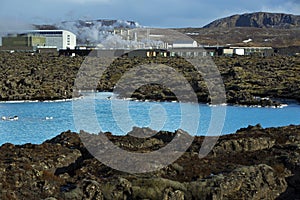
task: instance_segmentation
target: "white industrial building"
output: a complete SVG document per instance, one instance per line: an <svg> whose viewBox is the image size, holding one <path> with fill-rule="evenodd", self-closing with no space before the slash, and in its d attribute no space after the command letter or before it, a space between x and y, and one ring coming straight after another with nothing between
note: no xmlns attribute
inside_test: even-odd
<svg viewBox="0 0 300 200"><path fill-rule="evenodd" d="M31 34L37 36L45 37L46 38L46 42L45 46L52 47L56 47L58 50L63 49L75 49L76 45L76 35L69 31L63 30L33 30L35 31L31 31L28 33L26 34Z"/></svg>
<svg viewBox="0 0 300 200"><path fill-rule="evenodd" d="M190 40L186 41L174 41L172 47L175 48L193 48L198 47L197 41L193 40Z"/></svg>

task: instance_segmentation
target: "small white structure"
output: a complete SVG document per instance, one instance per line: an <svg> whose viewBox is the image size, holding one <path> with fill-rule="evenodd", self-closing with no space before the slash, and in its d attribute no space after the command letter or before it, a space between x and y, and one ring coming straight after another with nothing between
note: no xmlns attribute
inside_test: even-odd
<svg viewBox="0 0 300 200"><path fill-rule="evenodd" d="M234 53L234 49L223 49L223 55L228 56L232 56Z"/></svg>
<svg viewBox="0 0 300 200"><path fill-rule="evenodd" d="M248 43L254 41L250 38L248 39L243 41L243 43Z"/></svg>
<svg viewBox="0 0 300 200"><path fill-rule="evenodd" d="M234 48L234 53L237 55L245 55L245 49L243 48L236 48L235 50Z"/></svg>
<svg viewBox="0 0 300 200"><path fill-rule="evenodd" d="M175 41L172 46L174 48L193 48L198 47L197 41L193 40L189 40L185 41Z"/></svg>
<svg viewBox="0 0 300 200"><path fill-rule="evenodd" d="M75 49L76 43L76 35L69 31L63 30L36 30L26 33L29 34L44 37L46 38L46 45L44 46L56 46L58 50L61 49Z"/></svg>

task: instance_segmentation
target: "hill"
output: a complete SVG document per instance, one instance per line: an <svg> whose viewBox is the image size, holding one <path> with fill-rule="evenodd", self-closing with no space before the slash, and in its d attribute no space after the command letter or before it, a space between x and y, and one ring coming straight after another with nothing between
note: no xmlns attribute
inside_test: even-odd
<svg viewBox="0 0 300 200"><path fill-rule="evenodd" d="M207 45L224 45L249 46L269 46L277 48L283 47L300 46L300 29L286 29L266 28L244 27L220 28L214 27L216 28L187 28L175 29L178 31L184 33L189 36L195 40L200 44ZM243 41L251 39L251 42L244 43Z"/></svg>
<svg viewBox="0 0 300 200"><path fill-rule="evenodd" d="M296 15L280 13L271 13L261 12L257 12L255 13L248 13L239 15L235 15L228 17L216 20L203 27L204 28L224 28L245 27L266 28L282 28L286 29L287 28L289 29L294 28L299 29L300 27L300 15Z"/></svg>

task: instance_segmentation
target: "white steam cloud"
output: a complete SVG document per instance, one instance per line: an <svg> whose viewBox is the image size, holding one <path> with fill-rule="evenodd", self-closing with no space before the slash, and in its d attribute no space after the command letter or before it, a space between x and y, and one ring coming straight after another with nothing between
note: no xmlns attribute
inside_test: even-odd
<svg viewBox="0 0 300 200"><path fill-rule="evenodd" d="M112 34L115 29L125 28L128 29L138 28L141 27L138 23L134 22L130 22L121 20L95 20L87 21L89 20L82 21L84 20L80 20L76 21L71 21L63 22L55 25L60 29L63 29L68 30L72 32L77 36L79 43L87 44L96 45L103 42L108 36Z"/></svg>
<svg viewBox="0 0 300 200"><path fill-rule="evenodd" d="M163 46L165 44L161 41L157 41L148 39L143 39L139 41L135 40L128 40L123 37L119 35L108 35L98 46L98 47L103 48L113 48L132 49L140 49L154 47L158 48Z"/></svg>
<svg viewBox="0 0 300 200"><path fill-rule="evenodd" d="M79 20L77 21L69 21L60 23L55 25L60 29L68 30L74 33L77 37L79 45L86 45L97 46L100 48L138 48L157 47L161 47L164 43L160 41L149 40L151 39L144 37L138 39L137 32L136 35L132 29L144 28L142 26L135 22L126 21L122 20Z"/></svg>

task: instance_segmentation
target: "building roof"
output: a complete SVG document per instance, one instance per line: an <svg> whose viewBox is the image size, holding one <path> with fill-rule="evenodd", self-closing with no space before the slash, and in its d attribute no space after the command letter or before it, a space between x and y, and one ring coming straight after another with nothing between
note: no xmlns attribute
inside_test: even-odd
<svg viewBox="0 0 300 200"><path fill-rule="evenodd" d="M51 30L30 30L27 32L52 32L50 31L57 32L64 32L65 31L69 32L71 31L65 30L60 30L62 29L56 30L57 29L53 29Z"/></svg>
<svg viewBox="0 0 300 200"><path fill-rule="evenodd" d="M197 41L193 40L180 40L178 41L174 41L173 44L195 44L193 43Z"/></svg>
<svg viewBox="0 0 300 200"><path fill-rule="evenodd" d="M33 34L37 33L42 34L62 34L63 32L67 32L71 34L75 35L75 34L67 30L29 30L27 31L26 31L22 34L31 34L29 33Z"/></svg>

